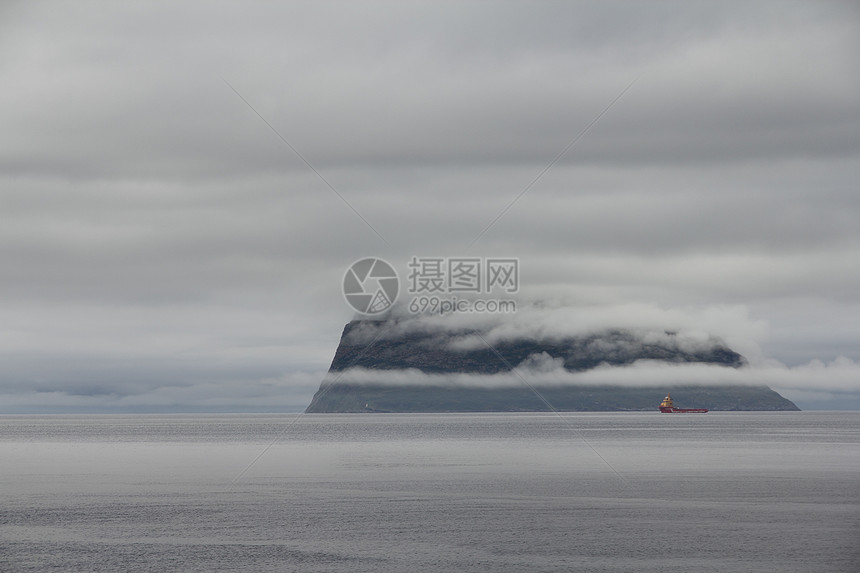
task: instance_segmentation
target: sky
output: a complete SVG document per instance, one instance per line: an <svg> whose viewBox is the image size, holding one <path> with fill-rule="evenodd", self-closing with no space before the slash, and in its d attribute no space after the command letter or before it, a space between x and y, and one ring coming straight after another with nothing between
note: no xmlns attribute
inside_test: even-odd
<svg viewBox="0 0 860 573"><path fill-rule="evenodd" d="M284 2L9 2L0 5L0 389L0 413L228 411L302 411L331 363L344 325L355 316L341 294L344 273L358 258L381 257L405 277L412 257L504 257L518 259L522 325L537 317L575 329L632 326L718 336L750 361L749 379L766 383L805 409L860 409L860 73L860 8L853 2ZM662 380L652 363L624 380Z"/></svg>

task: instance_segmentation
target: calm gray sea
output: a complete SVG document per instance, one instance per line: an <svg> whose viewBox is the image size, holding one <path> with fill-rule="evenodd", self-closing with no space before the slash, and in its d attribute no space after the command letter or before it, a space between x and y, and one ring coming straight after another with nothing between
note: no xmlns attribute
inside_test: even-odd
<svg viewBox="0 0 860 573"><path fill-rule="evenodd" d="M299 572L523 572L527 571L638 572L858 572L860 561L860 413L711 413L706 414L612 413L586 414L258 415L0 416L0 572L210 572L214 571Z"/></svg>

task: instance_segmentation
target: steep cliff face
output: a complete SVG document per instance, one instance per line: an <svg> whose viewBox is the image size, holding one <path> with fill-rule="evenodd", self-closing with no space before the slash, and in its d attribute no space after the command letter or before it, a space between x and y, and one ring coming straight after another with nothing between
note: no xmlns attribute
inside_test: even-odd
<svg viewBox="0 0 860 573"><path fill-rule="evenodd" d="M697 363L736 368L744 364L743 357L715 339L691 341L670 332L649 333L613 330L573 337L536 339L528 338L494 340L490 345L481 332L465 329L405 329L389 322L352 321L345 327L328 376L307 408L307 412L420 412L495 411L547 411L547 402L559 411L655 410L668 387L629 387L610 385L534 385L543 400L526 384L503 387L445 383L446 376L464 375L493 376L526 366L538 356L570 372L582 372L601 366L626 366L642 359L674 364ZM690 408L702 407L717 410L798 410L793 403L765 386L688 386L670 387L677 403ZM351 369L363 369L363 379L359 384L342 375ZM418 385L406 375L417 372L429 376ZM403 383L392 383L390 373L404 371ZM374 372L378 373L380 381L374 380Z"/></svg>

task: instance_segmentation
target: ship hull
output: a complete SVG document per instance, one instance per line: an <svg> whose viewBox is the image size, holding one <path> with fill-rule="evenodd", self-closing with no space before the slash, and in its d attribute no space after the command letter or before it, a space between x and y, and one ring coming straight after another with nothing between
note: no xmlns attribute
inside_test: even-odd
<svg viewBox="0 0 860 573"><path fill-rule="evenodd" d="M672 407L660 407L660 411L663 413L707 413L709 410L705 408L688 408L688 409Z"/></svg>

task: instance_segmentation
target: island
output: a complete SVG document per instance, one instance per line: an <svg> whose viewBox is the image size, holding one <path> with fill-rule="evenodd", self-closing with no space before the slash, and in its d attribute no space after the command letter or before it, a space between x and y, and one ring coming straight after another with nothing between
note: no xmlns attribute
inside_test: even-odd
<svg viewBox="0 0 860 573"><path fill-rule="evenodd" d="M353 320L345 326L328 374L305 411L309 413L437 412L640 411L658 411L658 406L668 390L684 406L719 411L763 411L800 410L796 405L767 386L742 384L723 385L667 384L644 385L547 383L541 376L533 376L534 369L552 367L561 372L578 373L651 361L661 364L707 364L736 370L747 364L742 356L714 337L692 344L674 331L637 331L612 329L575 336L507 338L491 341L479 328L412 328L397 319L381 320Z"/></svg>

